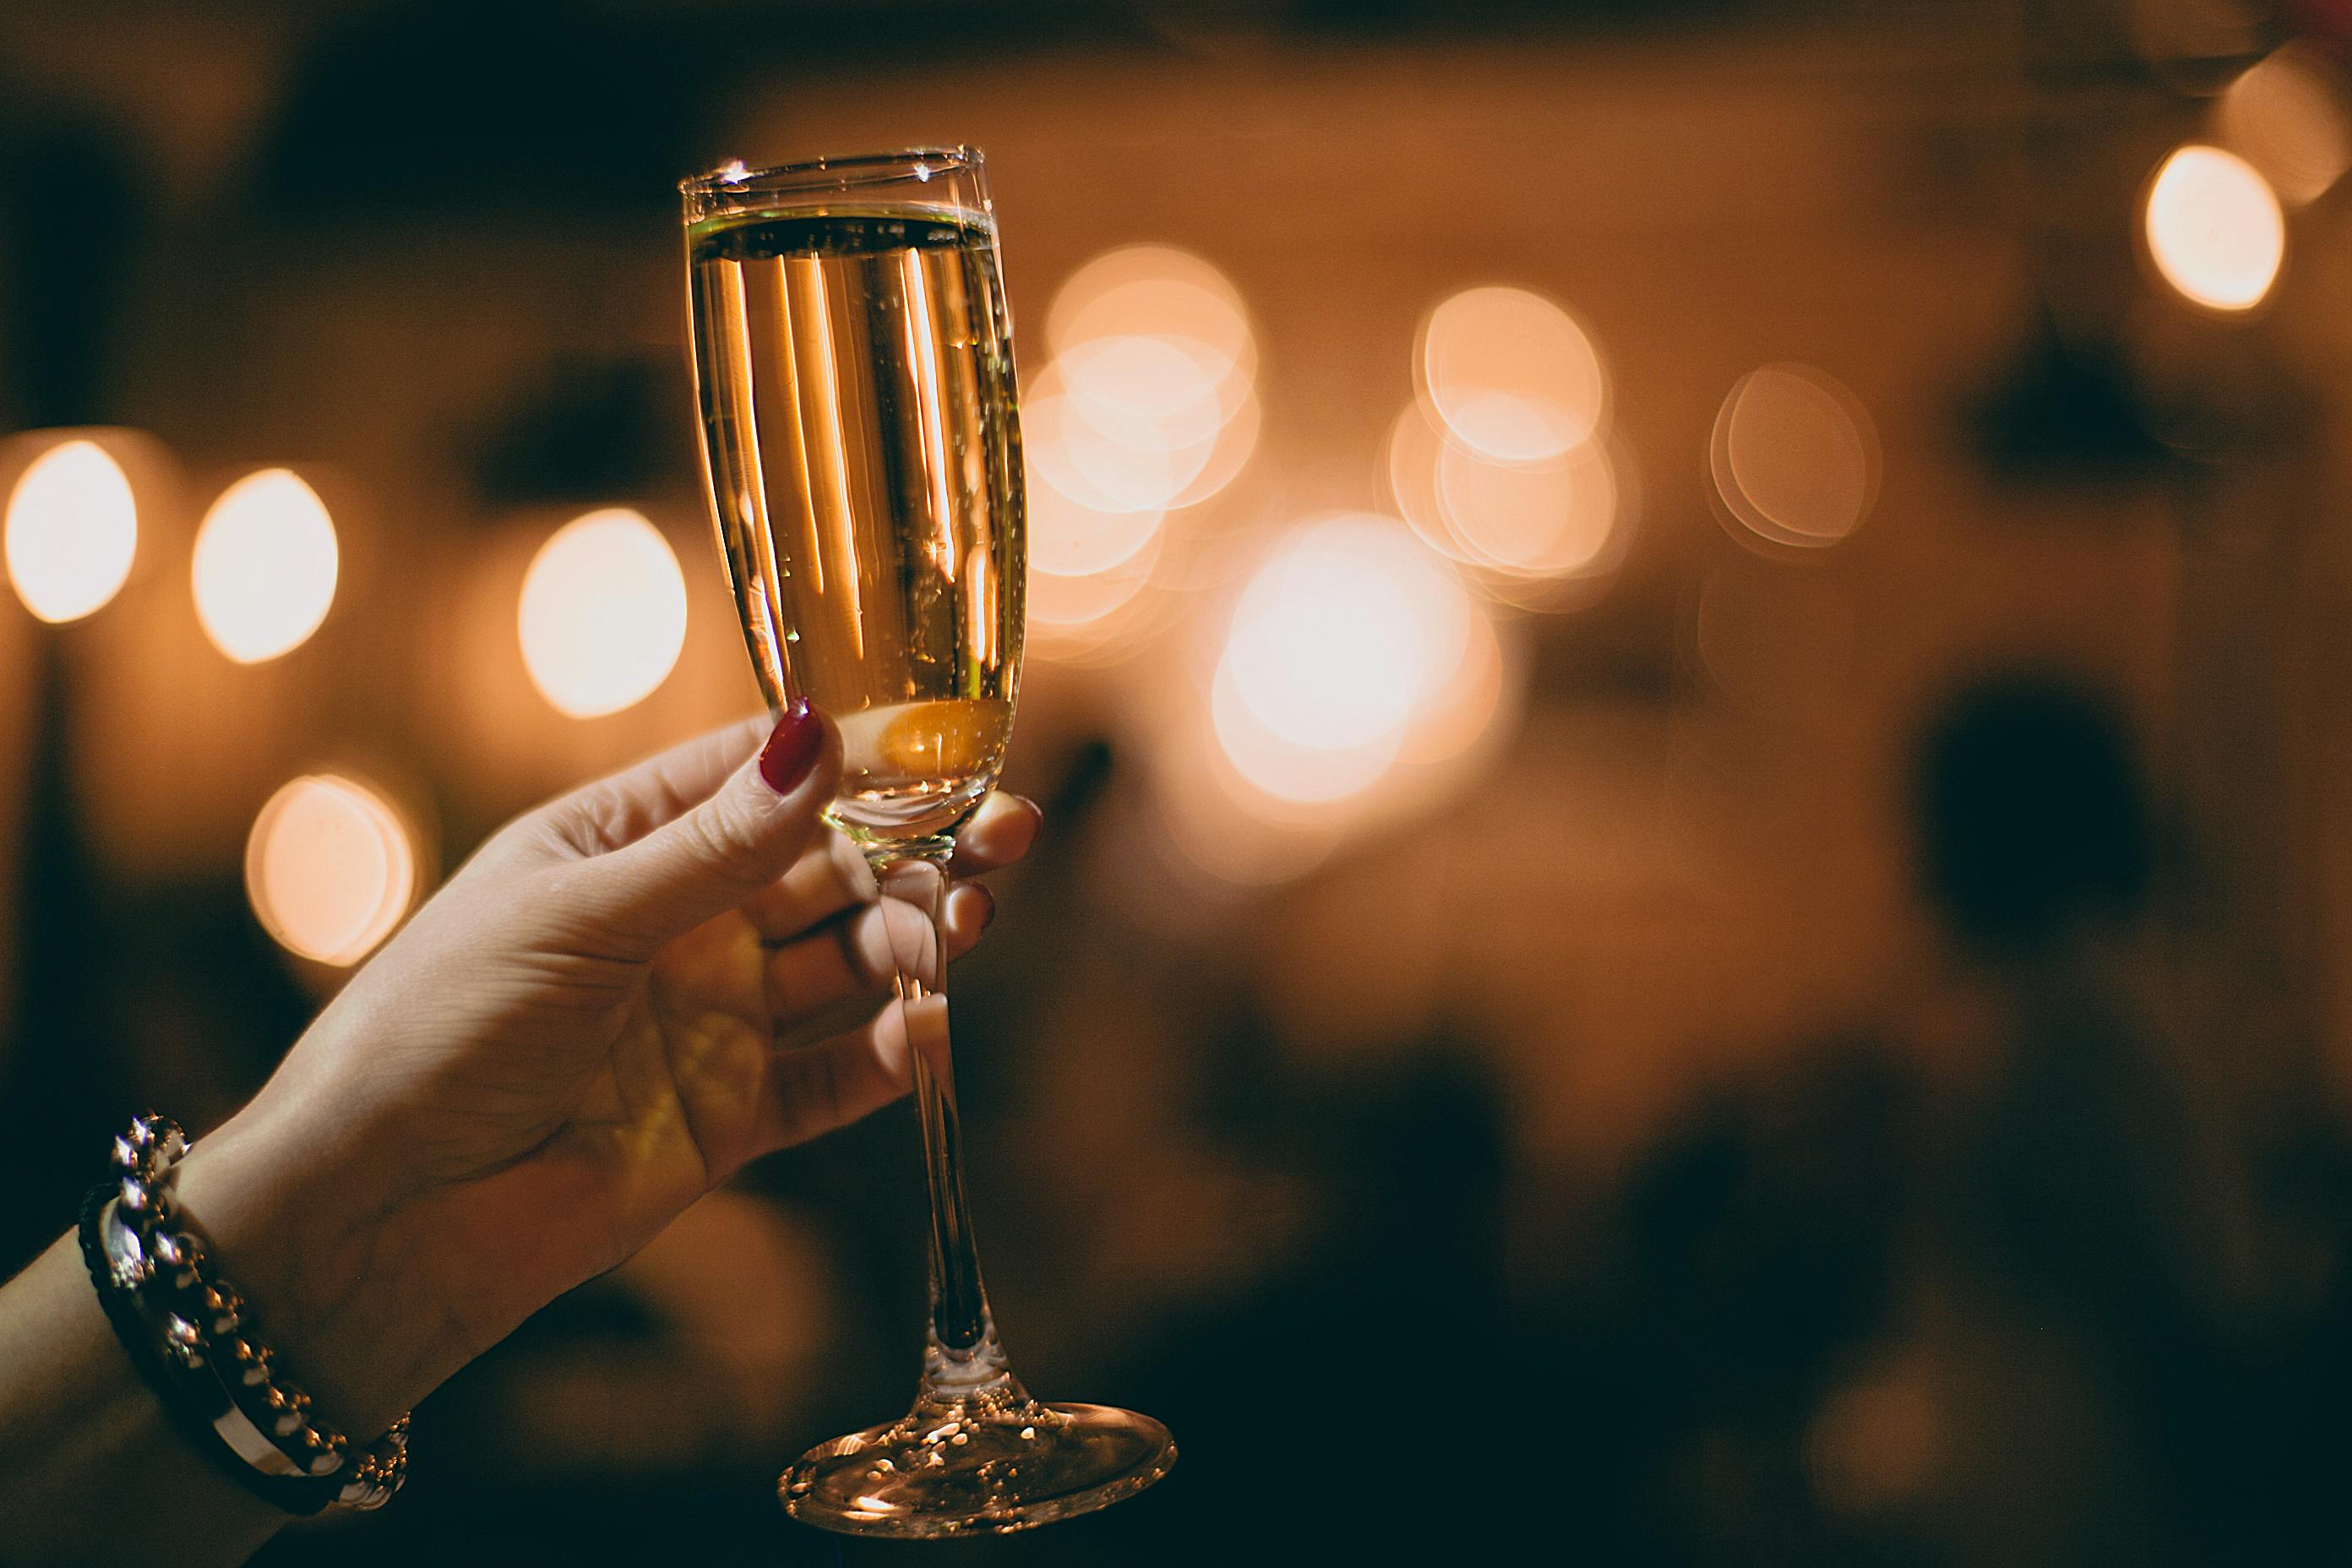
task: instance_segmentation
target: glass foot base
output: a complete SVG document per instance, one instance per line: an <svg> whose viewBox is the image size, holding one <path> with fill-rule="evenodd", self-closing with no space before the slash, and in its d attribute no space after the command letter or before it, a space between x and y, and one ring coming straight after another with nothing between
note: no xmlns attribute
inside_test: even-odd
<svg viewBox="0 0 2352 1568"><path fill-rule="evenodd" d="M781 1478L778 1490L788 1513L805 1523L846 1534L911 1538L1017 1531L1098 1509L1141 1490L1169 1472L1177 1452L1167 1428L1150 1417L1109 1407L1076 1404L1047 1405L1025 1399L924 1404L904 1419L825 1442L804 1455Z"/></svg>

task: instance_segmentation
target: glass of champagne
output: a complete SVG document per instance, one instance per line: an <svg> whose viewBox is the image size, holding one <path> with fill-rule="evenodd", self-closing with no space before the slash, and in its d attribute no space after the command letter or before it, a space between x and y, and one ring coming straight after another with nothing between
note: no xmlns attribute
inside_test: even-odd
<svg viewBox="0 0 2352 1568"><path fill-rule="evenodd" d="M979 153L960 147L835 158L753 172L737 163L682 183L700 432L717 530L757 678L772 708L803 698L839 723L845 749L844 784L829 816L868 855L884 893L926 918L890 923L929 1191L930 1314L919 1393L904 1418L819 1445L781 1478L783 1504L797 1519L846 1533L916 1537L1014 1530L1090 1510L1140 1490L1168 1472L1176 1449L1160 1422L1116 1408L1034 1402L1008 1368L982 1284L965 1197L959 1118L949 1053L940 922L955 831L996 784L1011 731L1021 664L1026 549L1016 388L992 205Z"/></svg>

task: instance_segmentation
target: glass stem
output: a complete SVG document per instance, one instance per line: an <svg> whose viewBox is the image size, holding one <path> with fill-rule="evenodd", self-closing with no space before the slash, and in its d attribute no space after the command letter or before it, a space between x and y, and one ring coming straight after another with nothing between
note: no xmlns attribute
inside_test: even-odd
<svg viewBox="0 0 2352 1568"><path fill-rule="evenodd" d="M955 1405L972 1397L1025 1399L997 1339L981 1273L963 1178L963 1147L954 1084L945 990L947 862L953 845L943 840L935 845L898 846L872 858L882 895L913 909L922 921L889 923L895 966L894 988L907 1027L914 1099L920 1124L929 1207L929 1258L931 1308L918 1408Z"/></svg>

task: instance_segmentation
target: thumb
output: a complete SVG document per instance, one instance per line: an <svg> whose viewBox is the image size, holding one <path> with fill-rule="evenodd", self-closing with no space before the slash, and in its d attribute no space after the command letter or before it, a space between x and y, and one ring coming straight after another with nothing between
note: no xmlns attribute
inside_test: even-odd
<svg viewBox="0 0 2352 1568"><path fill-rule="evenodd" d="M834 726L802 700L782 710L761 751L735 769L710 795L631 844L580 863L572 873L579 910L589 928L624 957L646 960L663 944L720 913L748 902L780 879L822 830L819 814L834 796L840 774L841 747Z"/></svg>

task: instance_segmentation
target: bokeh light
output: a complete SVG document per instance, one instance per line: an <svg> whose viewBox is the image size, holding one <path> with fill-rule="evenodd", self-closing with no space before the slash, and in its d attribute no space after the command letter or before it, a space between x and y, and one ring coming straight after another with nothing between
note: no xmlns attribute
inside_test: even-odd
<svg viewBox="0 0 2352 1568"><path fill-rule="evenodd" d="M1263 419L1255 387L1244 385L1231 409L1217 402L1181 356L1161 359L1149 340L1132 338L1097 344L1050 363L1033 380L1023 400L1024 439L1032 475L1080 504L1097 510L1165 512L1196 506L1221 492L1236 478L1255 449Z"/></svg>
<svg viewBox="0 0 2352 1568"><path fill-rule="evenodd" d="M2260 172L2243 159L2217 147L2193 144L2176 150L2161 165L2149 184L2145 205L2145 235L2150 258L2164 280L2192 303L2218 311L2242 311L2258 305L2269 293L2280 271L2285 247L2284 219L2277 196Z"/></svg>
<svg viewBox="0 0 2352 1568"><path fill-rule="evenodd" d="M1489 286L1465 289L1438 303L1422 322L1416 356L1420 395L1433 420L1458 444L1487 458L1520 463L1557 457L1590 439L1602 428L1606 414L1606 375L1588 333L1564 308L1538 294L1518 288Z"/></svg>
<svg viewBox="0 0 2352 1568"><path fill-rule="evenodd" d="M1873 424L1857 398L1833 377L1810 366L1773 363L1751 372L1734 385L1718 412L1710 448L1710 470L1715 490L1728 513L1749 535L1776 545L1814 549L1836 543L1860 527L1874 503L1879 476L1879 450Z"/></svg>
<svg viewBox="0 0 2352 1568"><path fill-rule="evenodd" d="M1384 455L1387 480L1399 510L1427 544L1470 572L1473 583L1488 598L1532 608L1560 607L1614 567L1625 552L1633 507L1622 479L1625 465L1613 439L1590 440L1564 453L1526 462L1499 461L1444 437L1417 402L1407 405L1391 426Z"/></svg>
<svg viewBox="0 0 2352 1568"><path fill-rule="evenodd" d="M1066 281L1048 310L1045 339L1052 353L1060 357L1090 343L1141 337L1191 361L1199 378L1209 384L1228 413L1238 406L1240 392L1255 375L1256 349L1248 314L1234 286L1214 266L1194 254L1162 245L1137 245L1108 251L1084 265Z"/></svg>
<svg viewBox="0 0 2352 1568"><path fill-rule="evenodd" d="M1465 545L1456 538L1441 505L1436 475L1445 440L1418 401L1409 402L1391 425L1382 455L1382 473L1398 512L1428 546L1458 563L1469 564L1473 560Z"/></svg>
<svg viewBox="0 0 2352 1568"><path fill-rule="evenodd" d="M27 609L39 619L58 624L82 618L108 604L128 578L137 549L137 510L130 481L113 457L93 440L79 439L62 443L35 458L19 478L10 496L5 522L5 552L9 578Z"/></svg>
<svg viewBox="0 0 2352 1568"><path fill-rule="evenodd" d="M1234 482L1255 448L1263 419L1255 386L1256 347L1246 310L1232 283L1203 258L1167 246L1139 244L1108 252L1081 267L1060 289L1047 315L1046 340L1055 356L1028 383L1023 400L1030 540L1029 621L1039 654L1066 663L1103 662L1132 642L1155 571L1171 556L1166 537L1175 514L1210 500Z"/></svg>
<svg viewBox="0 0 2352 1568"><path fill-rule="evenodd" d="M1108 568L1076 575L1059 574L1033 565L1026 585L1025 616L1028 649L1036 657L1062 664L1081 665L1107 663L1129 651L1155 618L1147 613L1148 607L1166 596L1157 592L1153 580L1164 552L1164 539L1156 532L1137 553Z"/></svg>
<svg viewBox="0 0 2352 1568"><path fill-rule="evenodd" d="M1134 245L1108 253L1085 265L1065 283L1049 311L1046 336L1054 355L1024 397L1024 437L1036 442L1032 471L1071 500L1099 511L1160 512L1199 504L1232 482L1254 447L1259 423L1255 403L1255 342L1246 312L1233 285L1206 260L1170 247Z"/></svg>
<svg viewBox="0 0 2352 1568"><path fill-rule="evenodd" d="M298 955L338 967L356 963L389 935L406 911L417 890L417 855L409 831L389 804L362 784L335 774L310 774L293 779L271 796L256 819L247 844L245 872L248 898L257 917L275 941Z"/></svg>
<svg viewBox="0 0 2352 1568"><path fill-rule="evenodd" d="M2352 110L2347 110L2346 84L2340 68L2317 50L2291 43L2242 72L2221 95L2215 111L2221 140L2259 171L2284 203L2305 205L2326 192L2352 163Z"/></svg>
<svg viewBox="0 0 2352 1568"><path fill-rule="evenodd" d="M644 516L631 510L613 509L589 513L562 527L540 550L526 573L520 605L520 632L524 660L534 685L554 708L572 718L588 718L626 710L659 687L677 660L687 629L687 597L679 564L667 540Z"/></svg>
<svg viewBox="0 0 2352 1568"><path fill-rule="evenodd" d="M1283 536L1243 588L1210 687L1211 713L1219 746L1240 777L1277 802L1320 803L1342 799L1370 788L1404 755L1419 727L1453 694L1481 634L1491 639L1491 629L1453 571L1391 519L1344 514L1297 527Z"/></svg>
<svg viewBox="0 0 2352 1568"><path fill-rule="evenodd" d="M1193 473L1183 466L1203 455L1123 444L1081 416L1054 374L1047 374L1022 399L1024 450L1031 490L1045 497L1033 510L1033 560L1059 563L1064 575L1109 568L1143 546Z"/></svg>
<svg viewBox="0 0 2352 1568"><path fill-rule="evenodd" d="M337 586L340 556L334 526L320 499L299 477L284 468L269 468L244 477L225 491L205 516L196 538L191 571L197 616L207 637L223 654L237 663L255 663L283 656L308 639L329 614Z"/></svg>
<svg viewBox="0 0 2352 1568"><path fill-rule="evenodd" d="M1559 456L1530 463L1507 465L1486 460L1449 443L1440 448L1436 478L1437 499L1455 534L1475 563L1509 574L1549 577L1579 574L1597 564L1609 548L1618 515L1618 493L1613 466L1606 445L1592 442Z"/></svg>
<svg viewBox="0 0 2352 1568"><path fill-rule="evenodd" d="M1429 766L1460 760L1486 735L1498 716L1507 670L1501 645L1489 617L1465 600L1469 612L1464 621L1459 657L1433 668L1400 744L1396 762L1407 766Z"/></svg>
<svg viewBox="0 0 2352 1568"><path fill-rule="evenodd" d="M1902 1353L1886 1357L1828 1396L1812 1417L1804 1442L1805 1465L1815 1494L1832 1510L1845 1514L1875 1515L1916 1503L1952 1459L1949 1412L1945 1408L1931 1360L1905 1346Z"/></svg>
<svg viewBox="0 0 2352 1568"><path fill-rule="evenodd" d="M1138 331L1074 342L1055 360L1077 415L1122 446L1165 452L1204 453L1234 409L1223 401L1233 367L1206 362L1195 344L1167 335Z"/></svg>

